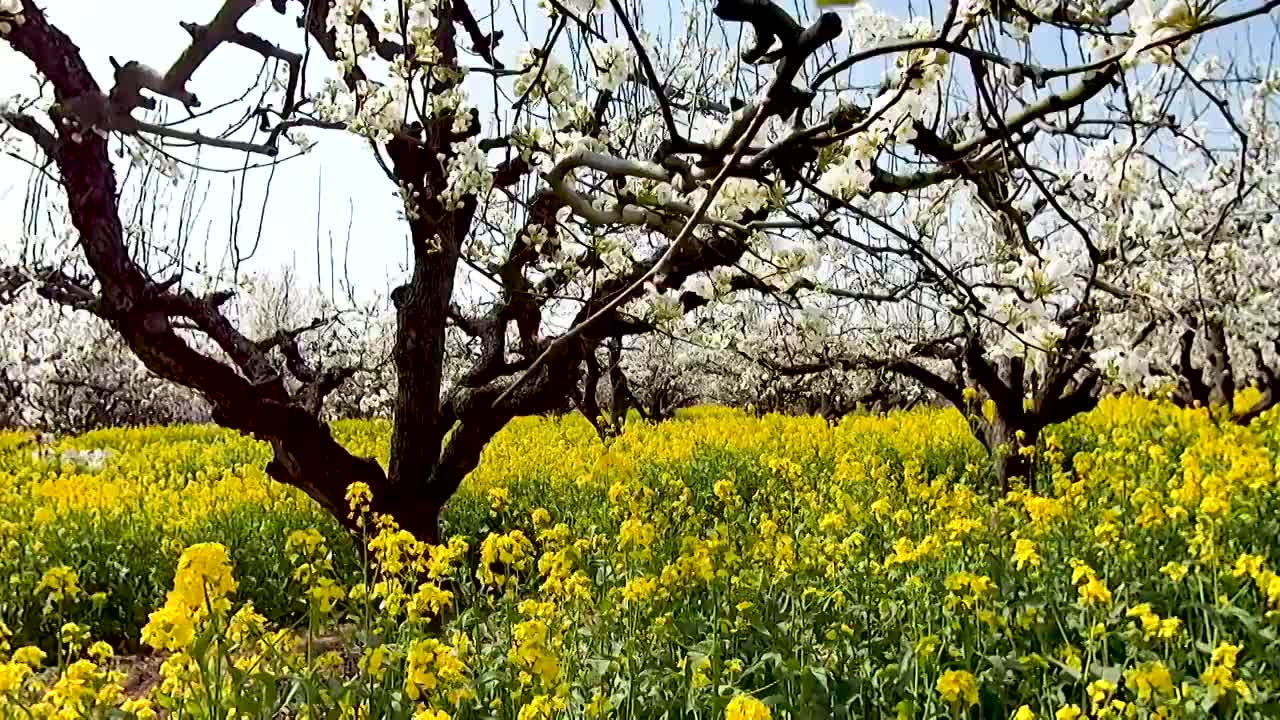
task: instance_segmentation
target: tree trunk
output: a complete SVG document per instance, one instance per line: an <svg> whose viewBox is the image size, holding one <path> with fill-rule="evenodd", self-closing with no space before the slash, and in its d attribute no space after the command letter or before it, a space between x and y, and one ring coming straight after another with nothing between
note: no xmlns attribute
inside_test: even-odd
<svg viewBox="0 0 1280 720"><path fill-rule="evenodd" d="M402 484L394 484L384 496L385 500L380 502L376 496L373 505L373 511L392 515L401 529L408 531L418 540L430 544L438 544L442 541L440 523L440 517L445 505L429 488L422 485ZM450 478L450 483L455 487L460 484L463 478Z"/></svg>
<svg viewBox="0 0 1280 720"><path fill-rule="evenodd" d="M625 427L628 411L631 405L631 391L625 374L621 366L621 338L615 337L610 339L608 346L609 352L609 365L608 377L610 385L611 395L609 424L610 428L610 438L620 435Z"/></svg>
<svg viewBox="0 0 1280 720"><path fill-rule="evenodd" d="M993 420L985 423L981 437L990 454L993 471L1003 493L1008 493L1015 478L1021 479L1026 487L1031 490L1035 490L1033 458L1018 451L1023 447L1033 447L1037 444L1039 430L1033 423L1012 421L997 415ZM1019 429L1023 434L1022 439L1017 438Z"/></svg>

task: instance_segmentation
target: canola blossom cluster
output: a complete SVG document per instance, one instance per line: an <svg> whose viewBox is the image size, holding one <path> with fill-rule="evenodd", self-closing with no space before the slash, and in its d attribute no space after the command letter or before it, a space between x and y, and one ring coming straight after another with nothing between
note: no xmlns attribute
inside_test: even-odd
<svg viewBox="0 0 1280 720"><path fill-rule="evenodd" d="M662 425L635 423L607 446L580 416L518 419L497 437L447 509L442 545L425 545L372 511L369 488L353 484L346 500L364 535L353 540L299 492L271 483L260 470L269 450L235 434L203 426L99 431L42 448L27 434L0 436L0 717L503 718L709 717L736 720L825 717L1112 718L1275 717L1280 706L1280 494L1276 480L1280 419L1269 412L1244 429L1211 413L1125 396L1042 434L1034 453L1038 493L992 494L987 459L958 412L925 409L838 422L697 407ZM386 460L388 428L380 422L340 422L334 432L348 448ZM64 451L111 450L96 464L70 463ZM149 662L155 679L138 682L137 666Z"/></svg>

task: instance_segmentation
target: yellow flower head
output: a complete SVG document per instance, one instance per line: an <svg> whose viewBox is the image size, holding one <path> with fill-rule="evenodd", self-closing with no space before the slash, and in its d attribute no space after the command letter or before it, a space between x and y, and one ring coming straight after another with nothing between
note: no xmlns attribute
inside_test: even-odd
<svg viewBox="0 0 1280 720"><path fill-rule="evenodd" d="M1165 575L1173 582L1178 582L1187 575L1188 569L1185 564L1178 562L1170 561L1160 568L1160 572Z"/></svg>
<svg viewBox="0 0 1280 720"><path fill-rule="evenodd" d="M1235 669L1238 657L1241 647L1233 644L1224 642L1219 645L1213 652L1211 662L1216 665L1220 665L1229 669Z"/></svg>
<svg viewBox="0 0 1280 720"><path fill-rule="evenodd" d="M49 597L56 602L73 597L79 592L78 575L73 569L65 566L57 566L48 569L44 574L38 587L49 590Z"/></svg>
<svg viewBox="0 0 1280 720"><path fill-rule="evenodd" d="M1078 588L1079 604L1085 607L1102 606L1109 605L1112 599L1112 595L1110 591L1102 581L1096 577L1091 577Z"/></svg>
<svg viewBox="0 0 1280 720"><path fill-rule="evenodd" d="M1158 661L1142 665L1127 672L1125 676L1125 685L1136 693L1141 703L1149 703L1155 695L1173 693L1173 686L1171 676L1166 666Z"/></svg>
<svg viewBox="0 0 1280 720"><path fill-rule="evenodd" d="M1037 552L1035 543L1028 539L1024 538L1019 538L1016 542L1013 557L1017 569L1021 570L1025 567L1038 567L1041 563L1041 559Z"/></svg>
<svg viewBox="0 0 1280 720"><path fill-rule="evenodd" d="M1115 692L1117 688L1116 684L1105 679L1099 679L1090 683L1086 689L1090 699L1095 706L1100 706Z"/></svg>
<svg viewBox="0 0 1280 720"><path fill-rule="evenodd" d="M174 592L191 608L201 607L207 603L215 603L237 589L237 584L232 574L225 546L218 543L203 543L190 546L184 551L179 559L174 585Z"/></svg>
<svg viewBox="0 0 1280 720"><path fill-rule="evenodd" d="M948 703L970 706L978 704L978 692L975 678L971 673L961 670L945 671L939 678L936 685L938 691Z"/></svg>
<svg viewBox="0 0 1280 720"><path fill-rule="evenodd" d="M1232 574L1236 577L1247 576L1251 578L1255 578L1262 572L1265 560L1264 558L1258 555L1248 554L1242 554L1237 559L1234 566Z"/></svg>
<svg viewBox="0 0 1280 720"><path fill-rule="evenodd" d="M44 660L47 656L45 652L36 646L24 646L14 651L11 657L11 662L24 665L33 670L40 668Z"/></svg>
<svg viewBox="0 0 1280 720"><path fill-rule="evenodd" d="M771 720L771 709L760 701L749 695L740 694L731 699L726 708L724 720Z"/></svg>
<svg viewBox="0 0 1280 720"><path fill-rule="evenodd" d="M372 500L372 492L368 484L361 482L350 483L346 491L345 498L352 516L368 510Z"/></svg>
<svg viewBox="0 0 1280 720"><path fill-rule="evenodd" d="M120 709L126 713L130 713L138 720L151 720L157 716L150 699L146 698L137 698L135 699L129 699L120 705Z"/></svg>

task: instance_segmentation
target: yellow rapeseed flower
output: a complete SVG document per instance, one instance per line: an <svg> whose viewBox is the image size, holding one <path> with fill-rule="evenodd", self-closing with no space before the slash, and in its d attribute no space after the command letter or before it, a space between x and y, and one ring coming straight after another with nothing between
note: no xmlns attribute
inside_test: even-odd
<svg viewBox="0 0 1280 720"><path fill-rule="evenodd" d="M25 666L32 670L39 669L47 656L45 652L36 646L25 646L17 649L13 652L10 658L12 663L20 664Z"/></svg>
<svg viewBox="0 0 1280 720"><path fill-rule="evenodd" d="M769 707L752 696L740 694L733 697L726 707L724 718L728 720L769 720L772 716Z"/></svg>
<svg viewBox="0 0 1280 720"><path fill-rule="evenodd" d="M938 691L946 701L952 704L962 704L967 707L978 703L978 692L976 680L971 673L961 670L951 670L943 673L937 681L936 686Z"/></svg>
<svg viewBox="0 0 1280 720"><path fill-rule="evenodd" d="M1035 543L1028 539L1024 538L1019 538L1016 542L1013 557L1016 567L1021 570L1028 566L1033 567L1038 567L1041 563L1041 559L1036 550Z"/></svg>
<svg viewBox="0 0 1280 720"><path fill-rule="evenodd" d="M40 589L48 590L49 598L56 603L65 599L73 597L79 592L78 574L71 568L64 566L56 566L46 570L39 584Z"/></svg>

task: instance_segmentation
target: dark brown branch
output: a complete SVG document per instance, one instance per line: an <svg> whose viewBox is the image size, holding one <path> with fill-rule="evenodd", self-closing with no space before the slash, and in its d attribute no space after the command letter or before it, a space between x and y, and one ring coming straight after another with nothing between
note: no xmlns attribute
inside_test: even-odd
<svg viewBox="0 0 1280 720"><path fill-rule="evenodd" d="M278 330L273 334L254 343L260 351L266 352L283 343L295 340L304 333L324 327L334 322L337 317L316 317L305 325L295 328Z"/></svg>
<svg viewBox="0 0 1280 720"><path fill-rule="evenodd" d="M478 55L496 69L501 69L505 66L498 60L494 54L503 35L501 31L494 30L490 35L484 33L472 12L466 0L450 0L453 11L453 19L462 25L472 40L472 51Z"/></svg>
<svg viewBox="0 0 1280 720"><path fill-rule="evenodd" d="M0 114L0 120L6 123L15 129L31 138L49 159L53 159L57 154L57 137L31 116L21 113L5 112Z"/></svg>
<svg viewBox="0 0 1280 720"><path fill-rule="evenodd" d="M712 12L722 20L750 24L755 34L755 43L742 54L743 61L752 64L771 59L769 51L777 41L781 46L780 50L784 52L792 50L799 42L803 29L788 11L770 0L718 0Z"/></svg>
<svg viewBox="0 0 1280 720"><path fill-rule="evenodd" d="M162 77L162 82L156 87L152 86L153 80L138 73L122 75L121 70L117 70L116 84L111 93L112 102L118 112L125 113L140 105L147 106L139 91L144 88L177 99L189 106L199 106L198 99L188 91L186 86L195 72L216 48L238 31L237 26L241 18L256 4L256 0L226 0L211 22L192 34L192 43L180 55Z"/></svg>

